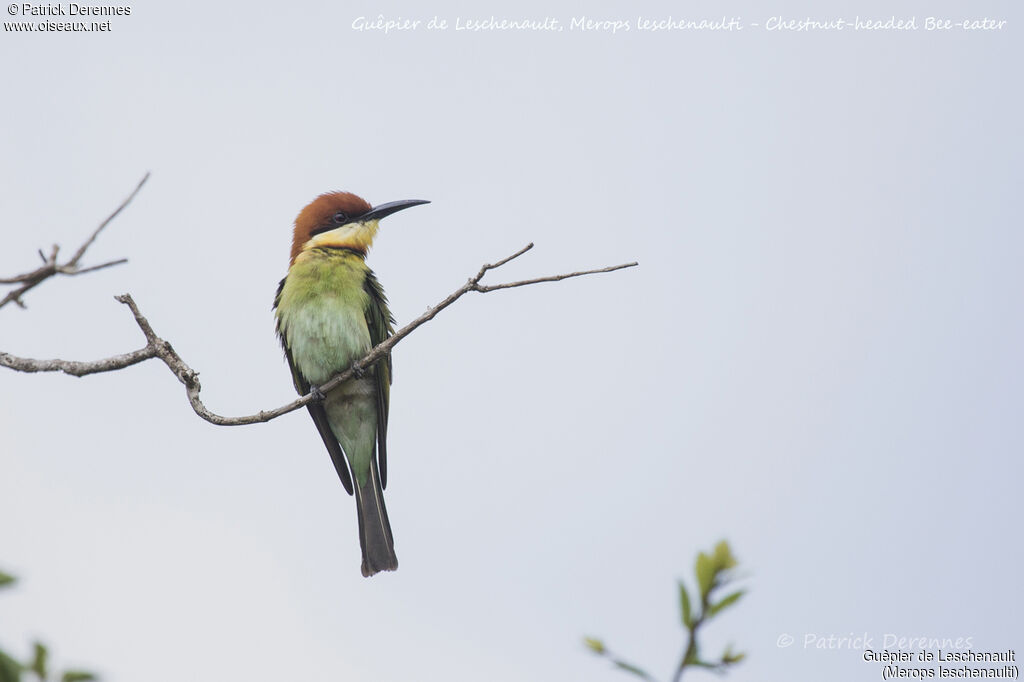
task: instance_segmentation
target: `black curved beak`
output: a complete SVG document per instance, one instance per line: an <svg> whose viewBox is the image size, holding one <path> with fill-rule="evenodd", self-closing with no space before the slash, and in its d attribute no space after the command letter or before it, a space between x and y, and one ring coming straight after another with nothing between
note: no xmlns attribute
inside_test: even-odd
<svg viewBox="0 0 1024 682"><path fill-rule="evenodd" d="M431 203L427 200L401 200L385 203L374 207L367 213L358 217L358 221L379 220L387 216L410 207Z"/></svg>

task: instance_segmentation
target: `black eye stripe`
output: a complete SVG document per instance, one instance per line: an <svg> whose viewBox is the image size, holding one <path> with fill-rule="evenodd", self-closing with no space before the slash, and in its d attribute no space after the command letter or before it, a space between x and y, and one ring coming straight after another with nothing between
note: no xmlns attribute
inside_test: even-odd
<svg viewBox="0 0 1024 682"><path fill-rule="evenodd" d="M339 211L329 216L318 226L310 232L310 236L314 236L321 233L329 231L343 225L351 223L358 219L359 215L350 215L344 212Z"/></svg>

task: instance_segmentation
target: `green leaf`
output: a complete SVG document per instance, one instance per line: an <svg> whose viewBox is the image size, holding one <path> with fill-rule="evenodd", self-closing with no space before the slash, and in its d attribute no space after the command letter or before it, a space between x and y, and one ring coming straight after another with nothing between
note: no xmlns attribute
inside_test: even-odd
<svg viewBox="0 0 1024 682"><path fill-rule="evenodd" d="M737 602L743 595L746 591L741 589L728 595L715 604L711 605L709 608L709 615L713 616L723 609Z"/></svg>
<svg viewBox="0 0 1024 682"><path fill-rule="evenodd" d="M722 540L714 547L714 562L716 572L733 568L738 564L733 555L730 547L726 541Z"/></svg>
<svg viewBox="0 0 1024 682"><path fill-rule="evenodd" d="M61 678L61 682L91 682L98 679L96 675L92 673L84 671L69 670L64 672Z"/></svg>
<svg viewBox="0 0 1024 682"><path fill-rule="evenodd" d="M21 678L21 673L23 669L22 665L2 651L0 651L0 682L19 682Z"/></svg>
<svg viewBox="0 0 1024 682"><path fill-rule="evenodd" d="M29 667L41 680L45 680L47 676L48 651L45 645L39 642L34 642L34 653L33 660Z"/></svg>
<svg viewBox="0 0 1024 682"><path fill-rule="evenodd" d="M644 679L652 679L648 673L638 667L623 661L617 660L613 664L620 669L631 673Z"/></svg>
<svg viewBox="0 0 1024 682"><path fill-rule="evenodd" d="M590 637L584 637L584 644L595 653L603 655L606 651L606 647L601 639Z"/></svg>
<svg viewBox="0 0 1024 682"><path fill-rule="evenodd" d="M1 571L0 572L0 587L8 586L17 581L15 577Z"/></svg>
<svg viewBox="0 0 1024 682"><path fill-rule="evenodd" d="M701 551L697 557L695 571L702 600L707 596L713 584L715 573L713 562L710 556Z"/></svg>
<svg viewBox="0 0 1024 682"><path fill-rule="evenodd" d="M730 643L723 654L721 661L723 665L729 665L739 663L745 658L745 653L732 652L732 646Z"/></svg>
<svg viewBox="0 0 1024 682"><path fill-rule="evenodd" d="M693 620L690 597L683 581L679 581L679 592L682 622L687 628L691 628L693 624Z"/></svg>

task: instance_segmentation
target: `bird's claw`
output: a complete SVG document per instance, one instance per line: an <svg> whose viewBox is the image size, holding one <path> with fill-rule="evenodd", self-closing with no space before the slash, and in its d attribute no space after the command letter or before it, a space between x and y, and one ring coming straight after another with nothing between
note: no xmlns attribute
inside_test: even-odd
<svg viewBox="0 0 1024 682"><path fill-rule="evenodd" d="M365 373L365 369L357 363L352 366L353 375L356 379L360 379L364 377Z"/></svg>
<svg viewBox="0 0 1024 682"><path fill-rule="evenodd" d="M310 385L309 392L315 402L323 402L326 398L325 394L321 390L319 386L315 385Z"/></svg>

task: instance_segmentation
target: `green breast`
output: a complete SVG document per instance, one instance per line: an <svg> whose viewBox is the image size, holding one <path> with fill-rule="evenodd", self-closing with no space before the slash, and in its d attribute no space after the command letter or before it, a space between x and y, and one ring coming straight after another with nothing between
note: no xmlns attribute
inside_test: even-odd
<svg viewBox="0 0 1024 682"><path fill-rule="evenodd" d="M300 255L286 277L277 308L279 327L297 370L312 384L321 384L372 348L365 313L370 298L363 287L368 271L364 260L351 252L317 249Z"/></svg>

